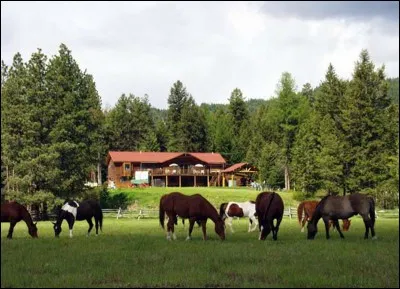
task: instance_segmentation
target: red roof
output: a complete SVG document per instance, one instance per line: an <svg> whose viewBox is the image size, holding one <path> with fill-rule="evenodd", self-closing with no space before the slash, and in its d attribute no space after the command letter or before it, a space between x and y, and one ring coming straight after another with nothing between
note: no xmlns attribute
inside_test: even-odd
<svg viewBox="0 0 400 289"><path fill-rule="evenodd" d="M247 163L239 163L235 164L222 171L222 172L226 173L228 172L232 172L239 168L241 168L243 166L249 164Z"/></svg>
<svg viewBox="0 0 400 289"><path fill-rule="evenodd" d="M178 157L185 153L179 152L143 152L113 151L109 151L107 159L107 164L111 158L115 162L130 162L153 163L163 163ZM211 164L222 164L226 163L223 157L218 153L186 153L206 163Z"/></svg>

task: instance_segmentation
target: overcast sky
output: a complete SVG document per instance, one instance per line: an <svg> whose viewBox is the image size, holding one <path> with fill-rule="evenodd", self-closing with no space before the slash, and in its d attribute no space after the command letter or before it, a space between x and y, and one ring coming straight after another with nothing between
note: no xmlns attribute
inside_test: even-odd
<svg viewBox="0 0 400 289"><path fill-rule="evenodd" d="M367 48L375 65L385 64L388 77L399 76L399 5L398 1L378 2L256 2L27 2L15 2L1 1L1 59L10 64L15 53L20 52L26 62L39 47L48 56L56 55L61 42L66 44L82 69L93 75L104 106L114 106L121 93L132 93L138 96L148 94L151 105L158 108L166 108L170 88L175 81L180 79L198 103L227 103L233 89L237 87L241 89L246 99L255 98L269 99L273 95L282 72L287 71L293 75L299 90L306 81L315 86L323 79L329 63L331 61L340 77L350 78L361 50Z"/></svg>

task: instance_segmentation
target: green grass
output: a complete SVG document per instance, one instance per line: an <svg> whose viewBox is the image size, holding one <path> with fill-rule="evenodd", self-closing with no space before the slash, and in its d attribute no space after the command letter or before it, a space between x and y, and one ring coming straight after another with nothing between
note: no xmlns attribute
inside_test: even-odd
<svg viewBox="0 0 400 289"><path fill-rule="evenodd" d="M111 196L122 193L126 196L130 203L136 201L141 208L147 207L148 208L156 208L158 209L160 197L164 194L177 191L186 194L191 195L196 193L200 194L212 203L217 209L222 202L236 201L246 201L251 200L255 201L257 196L260 192L253 189L245 188L233 188L203 187L173 187L161 188L154 187L142 189L138 188L109 190ZM295 206L299 203L292 200L292 192L278 192L284 201L285 206Z"/></svg>
<svg viewBox="0 0 400 289"><path fill-rule="evenodd" d="M247 219L233 221L235 233L227 232L227 241L221 242L214 232L214 225L210 220L207 224L208 241L203 242L201 230L195 226L192 241L185 241L188 225L184 229L181 223L175 227L178 240L170 242L165 239L165 233L154 218L145 220L105 218L103 226L104 232L98 236L85 237L88 226L85 221L75 223L73 239L68 238L68 227L64 221L60 239L56 239L50 222L38 222L39 239L33 239L28 235L26 225L20 221L15 228L13 241L5 239L9 226L6 222L1 224L1 287L194 287L392 287L399 287L399 219L378 219L376 223L377 240L363 240L364 226L360 217L354 217L350 231L344 233L346 239L341 240L336 232L332 232L330 240L326 240L322 222L319 223L319 232L313 241L306 240L306 233L302 233L296 220L285 217L282 222L277 241L273 241L269 235L265 242L258 241L258 232L247 233Z"/></svg>

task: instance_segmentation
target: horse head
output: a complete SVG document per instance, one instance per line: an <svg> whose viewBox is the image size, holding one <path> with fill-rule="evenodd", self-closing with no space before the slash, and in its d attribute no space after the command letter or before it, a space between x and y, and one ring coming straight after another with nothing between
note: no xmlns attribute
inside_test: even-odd
<svg viewBox="0 0 400 289"><path fill-rule="evenodd" d="M36 224L37 226L37 221L36 223L32 223L32 226L29 227L29 234L34 238L38 238L38 230Z"/></svg>
<svg viewBox="0 0 400 289"><path fill-rule="evenodd" d="M215 231L219 236L222 239L220 240L225 240L225 225L224 221L220 218L218 218L218 219L215 223Z"/></svg>
<svg viewBox="0 0 400 289"><path fill-rule="evenodd" d="M344 219L343 222L343 226L342 228L344 232L349 230L349 228L351 224L351 220L347 219Z"/></svg>
<svg viewBox="0 0 400 289"><path fill-rule="evenodd" d="M312 240L316 237L315 236L317 233L318 232L317 227L312 221L308 221L307 229L308 231L307 239Z"/></svg>
<svg viewBox="0 0 400 289"><path fill-rule="evenodd" d="M55 233L55 237L59 237L59 233L60 234L62 230L61 228L61 224L59 224L56 222L52 222L54 231Z"/></svg>

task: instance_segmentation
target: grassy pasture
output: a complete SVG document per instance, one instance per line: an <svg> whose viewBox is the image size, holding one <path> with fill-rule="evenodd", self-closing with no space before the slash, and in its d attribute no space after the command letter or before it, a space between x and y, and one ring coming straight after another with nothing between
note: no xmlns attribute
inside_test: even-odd
<svg viewBox="0 0 400 289"><path fill-rule="evenodd" d="M332 232L330 240L326 240L322 222L319 222L319 232L313 241L306 240L306 233L301 233L297 220L284 217L278 235L278 241L274 242L269 235L265 242L258 241L258 232L247 233L247 219L233 221L235 232L233 236L228 230L226 241L221 242L214 232L214 225L210 220L207 224L208 241L204 242L202 238L201 229L195 225L192 241L185 241L188 225L184 228L180 222L176 227L177 241L168 242L156 219L125 219L105 218L103 226L104 232L98 236L86 237L87 225L86 221L75 222L73 239L68 238L68 226L64 221L61 237L56 239L50 222L38 222L39 239L33 239L28 235L26 225L20 221L15 228L13 241L5 239L10 224L1 223L1 288L23 287L219 287L399 287L399 219L377 219L376 224L377 240L363 240L364 226L360 217L354 217L350 231L344 233L346 239L341 240L336 232Z"/></svg>

